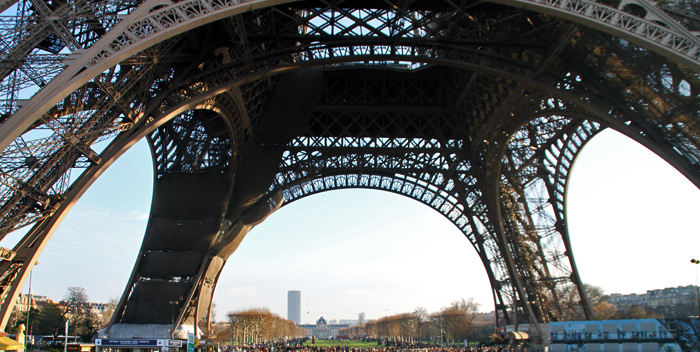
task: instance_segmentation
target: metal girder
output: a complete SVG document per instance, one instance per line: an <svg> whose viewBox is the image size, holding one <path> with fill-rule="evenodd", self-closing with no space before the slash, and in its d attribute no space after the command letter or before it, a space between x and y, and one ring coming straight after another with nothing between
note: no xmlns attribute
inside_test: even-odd
<svg viewBox="0 0 700 352"><path fill-rule="evenodd" d="M147 11L152 7L162 4L155 0L144 3L143 10L134 12L113 31L110 31L71 64L71 68L55 83L61 87L84 83L99 72L99 68L110 67L153 44L192 29L193 21L200 25L228 16L239 14L247 10L276 5L285 1L255 1L247 2L207 1L195 0L173 4L155 11ZM679 33L671 31L656 23L631 16L621 11L584 0L544 3L537 1L518 1L502 0L506 4L528 8L534 5L536 9L545 9L557 16L569 17L581 20L587 25L598 26L603 30L608 30L615 34L628 35L642 45L657 48L697 69L699 50L687 33ZM411 28L412 32L408 30L382 33L386 35L432 35L432 32L420 27L413 28L400 16L402 23L396 26L387 26L381 28ZM20 124L11 135L0 135L0 140L14 139L23 129ZM360 37L377 31L371 31L375 24L366 24L362 26L368 33L359 32ZM55 101L48 100L43 106L37 107L40 111ZM46 88L48 97L55 96L57 92ZM345 30L340 33L354 36L359 33ZM26 111L17 116L18 120L24 119L23 114L32 112ZM405 46L395 52L405 51L412 46ZM124 8L123 12L128 13L134 6ZM382 16L373 16L372 20L382 20ZM311 48L306 52L312 55L315 51ZM301 29L305 30L311 27L305 24ZM332 21L336 26L343 21ZM81 75L77 78L75 74L82 71ZM0 144L3 149L7 144ZM335 13L342 14L342 10Z"/></svg>
<svg viewBox="0 0 700 352"><path fill-rule="evenodd" d="M250 225L269 210L263 203L257 211L243 211L242 202L280 192L287 201L330 189L356 187L384 189L411 197L439 211L460 228L479 254L490 279L498 318L510 322L544 322L561 318L564 310L556 296L568 284L578 288L587 317L591 317L566 230L564 201L569 170L580 148L602 127L614 127L651 148L700 186L699 90L697 40L690 32L694 19L686 16L676 25L666 27L590 1L405 1L398 5L390 1L351 2L337 1L186 1L175 3L154 0L141 3L102 3L93 10L69 12L66 30L39 21L43 32L74 39L82 49L67 56L62 72L53 66L61 56L42 67L28 39L5 44L6 51L16 50L1 89L8 98L6 117L0 125L1 234L32 223L44 244L61 215L90 182L111 160L136 137L150 134L158 179L164 182L174 175L244 175L252 158L277 166L269 184L252 184L249 192L230 190L240 196L218 209L232 219L247 217ZM120 315L132 322L166 322L170 306L162 306L152 318L141 316L134 304L153 291L184 292L177 321L195 323L207 307L221 265L200 257L198 271L176 286L169 277L141 276L140 266L166 258L147 248L137 266L120 305ZM309 117L305 114L288 130L297 132L288 140L275 140L270 118L279 76L312 67L321 67L326 84ZM3 309L11 307L14 291L26 272L26 256L4 269ZM45 84L27 66L51 73L48 83L18 110L18 88ZM662 12L650 11L655 19L673 20ZM94 145L111 141L111 147L101 150ZM225 233L246 234L242 227ZM146 235L157 239L157 228Z"/></svg>

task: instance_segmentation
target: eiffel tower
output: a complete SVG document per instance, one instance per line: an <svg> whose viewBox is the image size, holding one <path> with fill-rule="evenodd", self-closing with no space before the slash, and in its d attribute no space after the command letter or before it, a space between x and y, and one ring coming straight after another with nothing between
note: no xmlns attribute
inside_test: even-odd
<svg viewBox="0 0 700 352"><path fill-rule="evenodd" d="M105 169L140 139L148 140L155 160L154 198L147 228L135 267L104 336L127 338L146 325L154 338L175 337L172 327L195 327L207 314L220 271L246 234L280 207L316 193L344 188L363 188L390 191L424 203L453 222L480 256L491 285L498 322L527 322L542 330L539 324L562 319L565 310L558 296L566 289L578 292L581 308L588 320L595 318L579 275L567 231L566 194L569 173L581 148L601 130L612 127L658 154L696 185L700 185L700 5L694 0L302 0L1 0L0 78L0 177L0 237L27 226L27 235L11 250L2 250L0 327L4 327L18 295L40 253L67 212Z"/></svg>

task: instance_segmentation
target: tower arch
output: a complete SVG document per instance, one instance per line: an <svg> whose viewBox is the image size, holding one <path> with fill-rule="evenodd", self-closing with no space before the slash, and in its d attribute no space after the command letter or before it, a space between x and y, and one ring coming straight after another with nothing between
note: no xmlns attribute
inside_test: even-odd
<svg viewBox="0 0 700 352"><path fill-rule="evenodd" d="M517 307L512 315L538 323L556 319L560 311L552 294L558 285L571 284L583 292L566 236L564 199L569 170L582 145L602 127L613 127L648 145L698 185L697 41L681 23L668 29L597 3L581 0L563 4L528 1L485 2L477 4L410 1L402 6L374 6L342 9L343 2L316 8L313 2L253 1L247 3L190 1L176 3L149 1L129 9L126 18L101 36L70 45L83 48L71 55L69 65L20 109L11 108L0 129L0 145L23 144L22 132L47 127L56 136L48 149L30 149L32 158L5 170L25 184L32 180L34 159L68 170L74 161L87 159L84 179L74 185L44 192L44 196L77 197L112 159L137 138L148 134L157 156L156 178L216 174L231 183L221 189L219 231L209 231L209 236L230 236L231 244L282 204L285 189L289 195L326 184L312 181L313 175L324 175L324 182L337 182L333 175L365 175L357 170L370 170L390 187L419 186L420 198L445 214L465 232L490 267L498 311L509 320L506 306ZM63 209L19 210L13 201L29 201L26 186L3 188L3 232L34 223L43 234L60 219ZM155 129L196 133L176 137L194 137L209 126L193 116L172 118L201 105L217 106L229 136L227 141L192 138L194 148L210 148L200 153L181 153L177 143L187 138L167 138ZM208 305L195 290L212 290L218 271L214 268L182 304L178 321L196 321ZM4 266L6 286L16 288L26 275L28 255ZM73 127L66 130L68 111L78 102L86 105ZM101 153L91 149L96 140L112 140L114 144ZM25 149L7 146L4 158L16 160ZM69 150L74 157L51 164L57 150ZM63 172L37 174L56 184ZM168 309L161 307L153 322L163 323ZM550 253L545 254L543 241L554 238ZM68 43L70 35L58 28L57 35ZM6 309L14 294L3 292ZM331 15L334 25L320 21ZM136 317L124 323L150 320ZM217 249L230 255L233 248ZM327 175L320 171L337 167ZM565 268L555 274L551 267Z"/></svg>

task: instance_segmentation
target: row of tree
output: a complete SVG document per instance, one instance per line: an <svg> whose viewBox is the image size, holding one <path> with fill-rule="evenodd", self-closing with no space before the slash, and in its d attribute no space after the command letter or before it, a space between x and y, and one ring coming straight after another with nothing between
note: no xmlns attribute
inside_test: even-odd
<svg viewBox="0 0 700 352"><path fill-rule="evenodd" d="M494 314L477 314L478 306L472 299L466 300L454 301L449 306L436 313L430 314L423 308L418 308L414 312L394 315L367 322L363 325L350 327L343 330L342 335L355 336L365 335L404 342L412 342L416 340L439 340L448 343L472 339L484 341L495 331L496 323ZM598 320L633 319L674 317L687 315L688 307L681 305L670 307L651 309L636 305L619 309L609 302L601 287L585 284L584 288L592 306L594 316ZM558 321L586 320L581 304L581 300L574 286L563 286L558 295L558 299L561 309L556 317Z"/></svg>
<svg viewBox="0 0 700 352"><path fill-rule="evenodd" d="M284 319L277 315L272 313L267 309L251 309L243 311L231 312L227 314L228 322L228 329L219 332L225 342L226 337L230 337L231 343L242 344L264 343L279 340L306 336L306 330L302 328L297 327L293 321Z"/></svg>
<svg viewBox="0 0 700 352"><path fill-rule="evenodd" d="M438 312L428 315L426 308L418 308L413 312L389 316L369 321L365 324L351 327L341 330L341 335L358 336L365 335L400 342L410 342L432 340L438 339L443 342L450 343L467 340L474 337L479 304L470 299L455 301Z"/></svg>

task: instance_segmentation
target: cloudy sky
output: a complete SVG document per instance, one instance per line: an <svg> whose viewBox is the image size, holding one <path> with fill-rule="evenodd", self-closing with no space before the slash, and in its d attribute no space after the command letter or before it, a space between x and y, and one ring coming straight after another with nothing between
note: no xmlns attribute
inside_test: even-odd
<svg viewBox="0 0 700 352"><path fill-rule="evenodd" d="M249 234L223 270L215 295L216 312L220 321L230 311L264 306L285 318L287 290L302 290L302 323L312 323L322 315L327 319L356 319L359 312L365 312L368 319L411 311L420 306L433 313L455 300L472 298L481 304L481 311L492 311L493 304L487 279L477 256L461 233L445 218L418 202L386 192L363 190L331 191L303 199L281 209ZM579 269L585 282L602 287L608 293L642 293L650 289L696 284L696 268L689 260L700 257L700 243L695 222L700 211L700 192L676 171L641 146L615 133L605 131L585 147L573 170L568 202L570 231ZM106 301L120 296L128 279L142 239L150 206L152 179L151 159L145 143L141 143L132 149L102 176L70 213L46 248L32 276L32 293L61 299L70 285L84 287L92 301ZM7 238L0 245L11 248L16 235Z"/></svg>

